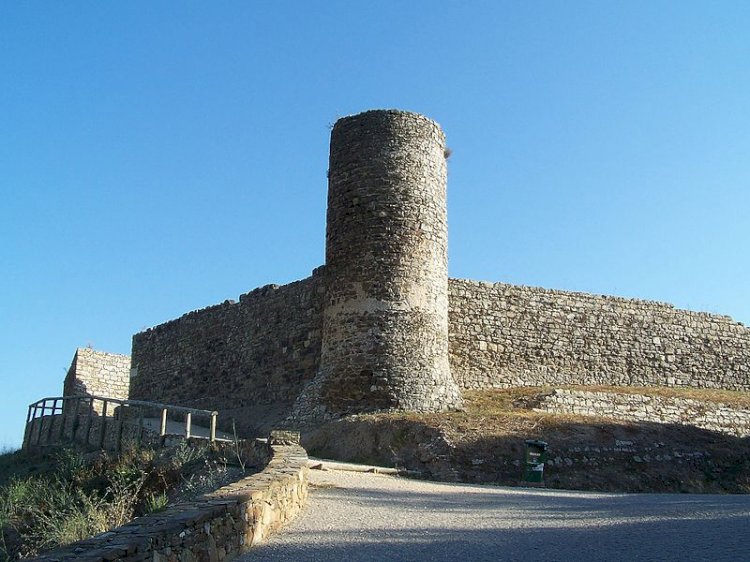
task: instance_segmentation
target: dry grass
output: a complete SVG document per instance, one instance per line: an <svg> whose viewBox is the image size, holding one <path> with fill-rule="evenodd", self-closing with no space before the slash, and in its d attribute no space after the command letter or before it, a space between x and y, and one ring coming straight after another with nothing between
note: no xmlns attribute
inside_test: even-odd
<svg viewBox="0 0 750 562"><path fill-rule="evenodd" d="M750 408L750 392L707 389L664 387L626 387L595 385L586 386L580 385L559 385L557 386L531 387L474 391L464 391L464 397L468 412L472 414L492 415L506 413L514 410L513 402L520 399L532 397L536 395L550 392L555 389L577 390L582 391L654 396L668 398L692 399L703 402L714 402L726 404L735 407Z"/></svg>
<svg viewBox="0 0 750 562"><path fill-rule="evenodd" d="M184 444L176 448L157 450L146 448L128 447L118 456L98 452L88 453L67 449L40 456L19 452L0 455L0 562L36 555L44 551L95 535L126 523L134 517L165 509L172 499L189 500L202 493L213 490L240 477L237 471L228 470L223 459L214 457L208 447L191 447Z"/></svg>
<svg viewBox="0 0 750 562"><path fill-rule="evenodd" d="M465 411L440 415L431 415L415 417L449 432L456 436L482 435L505 436L521 436L535 438L550 437L565 438L569 431L560 429L574 425L578 427L600 424L630 424L604 417L542 412L537 412L523 404L527 401L533 401L535 397L552 392L556 388L595 392L605 392L625 394L638 394L668 398L688 398L704 402L719 402L736 407L750 407L750 393L744 392L646 387L580 386L547 386L475 391L464 391Z"/></svg>

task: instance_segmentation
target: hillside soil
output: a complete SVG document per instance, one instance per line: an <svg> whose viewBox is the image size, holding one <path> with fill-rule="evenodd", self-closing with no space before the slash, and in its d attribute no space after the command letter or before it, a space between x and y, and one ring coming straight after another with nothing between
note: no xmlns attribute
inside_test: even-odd
<svg viewBox="0 0 750 562"><path fill-rule="evenodd" d="M466 411L443 414L378 414L347 417L303 434L303 444L311 455L344 461L368 463L401 468L435 480L522 485L524 441L532 438L548 442L548 460L544 472L545 485L550 488L628 492L750 493L750 438L741 438L683 425L626 422L607 418L543 413L531 410L538 396L549 392L551 388L525 388L464 393ZM695 398L746 406L750 401L748 393L708 392L693 390L683 392L667 389L631 389L626 392ZM622 389L599 387L575 387L581 390L602 390L622 392Z"/></svg>

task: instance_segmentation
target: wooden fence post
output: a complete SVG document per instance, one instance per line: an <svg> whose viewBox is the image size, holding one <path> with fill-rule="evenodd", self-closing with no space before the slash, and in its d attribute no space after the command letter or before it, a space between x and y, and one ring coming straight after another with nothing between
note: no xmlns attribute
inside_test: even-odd
<svg viewBox="0 0 750 562"><path fill-rule="evenodd" d="M65 406L66 401L70 405L70 401L63 398L63 409L62 418L59 432L57 439L61 444L65 439L65 427L68 423L68 419L70 416L70 406Z"/></svg>
<svg viewBox="0 0 750 562"><path fill-rule="evenodd" d="M23 448L25 450L30 446L31 442L31 430L33 428L29 425L32 418L32 405L29 405L27 415L27 421L26 421L24 437Z"/></svg>
<svg viewBox="0 0 750 562"><path fill-rule="evenodd" d="M58 443L62 443L64 440L64 433L67 417L66 412L67 408L65 406L66 401L64 397L61 400L60 426L58 430L57 441Z"/></svg>
<svg viewBox="0 0 750 562"><path fill-rule="evenodd" d="M123 412L125 408L125 404L121 404L117 411L117 423L116 446L116 451L120 452L122 448L123 421Z"/></svg>
<svg viewBox="0 0 750 562"><path fill-rule="evenodd" d="M92 396L89 400L89 405L87 415L85 430L84 444L89 446L90 442L90 434L93 420L94 406L94 399Z"/></svg>
<svg viewBox="0 0 750 562"><path fill-rule="evenodd" d="M103 449L105 441L106 433L107 418L108 402L107 400L103 400L102 412L98 446L99 449Z"/></svg>
<svg viewBox="0 0 750 562"><path fill-rule="evenodd" d="M43 420L37 416L38 408L38 402L34 409L34 425L37 429L36 443L35 444L39 445L41 440L42 425L41 421ZM46 400L42 402L42 416L43 418L44 413L44 404L46 404Z"/></svg>
<svg viewBox="0 0 750 562"><path fill-rule="evenodd" d="M57 403L58 399L56 397L53 401L53 405L51 409L51 413L49 418L49 422L45 438L45 444L49 445L51 441L50 436L51 438L56 408L57 410Z"/></svg>
<svg viewBox="0 0 750 562"><path fill-rule="evenodd" d="M168 412L167 408L163 408L161 414L160 436L163 440L167 433L167 422Z"/></svg>

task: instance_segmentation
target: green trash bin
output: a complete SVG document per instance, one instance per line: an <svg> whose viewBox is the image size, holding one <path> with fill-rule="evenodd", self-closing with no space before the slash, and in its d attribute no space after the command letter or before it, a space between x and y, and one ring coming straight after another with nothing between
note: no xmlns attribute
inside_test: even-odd
<svg viewBox="0 0 750 562"><path fill-rule="evenodd" d="M542 440L525 440L525 462L523 478L523 482L540 485L543 484L544 466L547 456L546 451L548 444Z"/></svg>

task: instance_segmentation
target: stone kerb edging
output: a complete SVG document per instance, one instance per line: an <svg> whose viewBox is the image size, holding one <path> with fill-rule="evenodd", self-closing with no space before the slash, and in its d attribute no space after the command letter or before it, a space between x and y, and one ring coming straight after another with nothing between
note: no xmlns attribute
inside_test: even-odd
<svg viewBox="0 0 750 562"><path fill-rule="evenodd" d="M690 425L709 430L741 437L750 436L750 408L738 407L719 402L701 401L687 398L652 396L644 394L601 392L556 389L551 393L543 397L534 409L538 411L607 417L635 421Z"/></svg>
<svg viewBox="0 0 750 562"><path fill-rule="evenodd" d="M264 470L192 501L174 505L163 512L139 518L111 531L51 552L33 560L51 562L120 560L165 562L220 561L232 559L253 545L261 542L295 516L304 505L307 497L308 472L307 455L304 449L284 436L275 440L273 434L268 443L261 443L261 448L265 448L269 460Z"/></svg>

